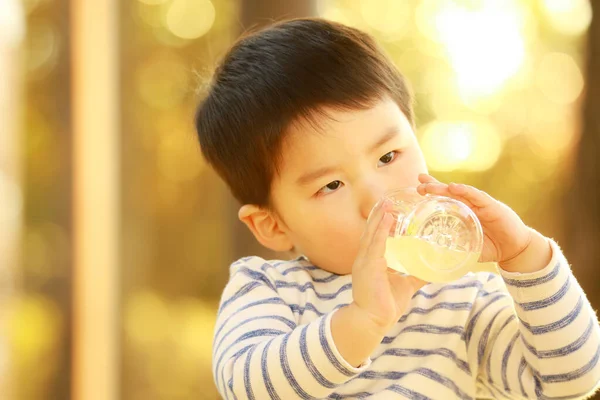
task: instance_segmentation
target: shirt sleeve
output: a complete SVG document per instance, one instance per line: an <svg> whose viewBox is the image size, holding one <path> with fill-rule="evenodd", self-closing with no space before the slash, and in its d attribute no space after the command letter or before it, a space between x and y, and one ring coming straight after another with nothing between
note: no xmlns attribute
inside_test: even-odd
<svg viewBox="0 0 600 400"><path fill-rule="evenodd" d="M213 343L213 375L219 392L224 399L258 399L323 398L334 392L337 387L354 377L370 365L369 359L359 368L355 368L346 362L337 350L331 335L331 318L334 312L327 313L307 324L298 326L291 307L278 295L277 288L279 281L271 279L260 267L266 261L254 257L253 260L234 263L231 270L231 278L224 291L219 308Z"/></svg>
<svg viewBox="0 0 600 400"><path fill-rule="evenodd" d="M479 389L498 398L572 399L587 396L594 392L600 380L600 328L596 315L557 244L551 241L553 255L550 263L546 268L533 273L523 274L500 271L503 279L490 277L474 304L473 310L465 331L465 337L470 363L478 371L477 380Z"/></svg>

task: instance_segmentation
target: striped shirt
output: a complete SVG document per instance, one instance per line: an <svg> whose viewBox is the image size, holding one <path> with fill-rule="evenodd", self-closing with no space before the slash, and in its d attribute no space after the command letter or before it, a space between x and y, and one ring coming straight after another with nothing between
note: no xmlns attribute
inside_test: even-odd
<svg viewBox="0 0 600 400"><path fill-rule="evenodd" d="M553 256L549 266L530 275L500 271L500 275L488 273L469 274L451 283L426 285L414 295L406 311L365 363L357 369L345 361L336 348L331 335L331 319L334 312L352 301L352 276L333 274L314 266L304 257L288 261L266 261L258 257L243 258L231 265L230 278L221 300L213 343L213 374L219 392L225 399L354 399L372 396L377 399L473 399L477 398L518 399L567 399L580 398L594 391L600 379L600 329L597 318L558 246L552 241Z"/></svg>

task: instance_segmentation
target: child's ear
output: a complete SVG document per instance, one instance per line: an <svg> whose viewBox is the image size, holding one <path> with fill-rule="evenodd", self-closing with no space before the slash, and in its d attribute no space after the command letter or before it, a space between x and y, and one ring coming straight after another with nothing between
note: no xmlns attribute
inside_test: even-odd
<svg viewBox="0 0 600 400"><path fill-rule="evenodd" d="M260 244L272 250L279 252L289 251L293 248L293 244L286 233L282 228L281 223L274 214L263 208L254 205L246 204L239 208L238 217L250 230Z"/></svg>

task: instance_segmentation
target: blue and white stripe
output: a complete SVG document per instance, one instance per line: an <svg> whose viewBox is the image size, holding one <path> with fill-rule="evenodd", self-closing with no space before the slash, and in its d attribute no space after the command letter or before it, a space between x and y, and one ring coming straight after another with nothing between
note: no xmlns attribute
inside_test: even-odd
<svg viewBox="0 0 600 400"><path fill-rule="evenodd" d="M594 390L600 379L600 329L597 318L557 245L552 241L553 257L547 268L532 274L470 274L450 284L430 284L418 291L404 314L365 363L357 368L348 364L338 352L331 334L331 317L335 311L351 302L352 285L351 276L342 276L323 271L304 258L273 262L254 257L247 257L232 264L230 280L222 296L213 344L213 371L218 390L225 399L309 399L404 398L422 400L434 399L517 398L565 399L582 397Z"/></svg>

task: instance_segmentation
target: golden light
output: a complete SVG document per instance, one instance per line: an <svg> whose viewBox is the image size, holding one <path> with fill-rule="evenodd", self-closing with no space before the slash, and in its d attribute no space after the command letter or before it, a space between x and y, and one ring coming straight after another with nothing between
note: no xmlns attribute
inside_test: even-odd
<svg viewBox="0 0 600 400"><path fill-rule="evenodd" d="M483 171L489 169L498 161L502 148L502 140L497 128L488 121L454 122L435 121L425 126L420 141L428 166L435 171L452 171L456 170L473 171Z"/></svg>
<svg viewBox="0 0 600 400"><path fill-rule="evenodd" d="M362 16L365 21L371 28L379 31L387 36L394 36L395 39L406 31L408 22L411 15L412 9L411 4L405 1L389 0L381 0L376 2L364 0L360 1L360 9Z"/></svg>
<svg viewBox="0 0 600 400"><path fill-rule="evenodd" d="M33 363L42 362L47 353L53 350L56 346L60 336L60 332L62 328L62 321L60 311L56 305L48 299L37 295L15 299L14 304L10 308L9 324L7 323L9 339L12 345L12 349L16 354L15 360L26 363Z"/></svg>
<svg viewBox="0 0 600 400"><path fill-rule="evenodd" d="M196 143L196 139L190 135L178 130L176 125L175 129L162 132L159 144L157 157L158 169L162 175L171 181L176 182L182 182L192 180L200 174L203 166L202 158L199 152L199 148Z"/></svg>
<svg viewBox="0 0 600 400"><path fill-rule="evenodd" d="M0 6L0 33L2 36L2 41L5 45L16 46L14 47L20 46L22 40L25 35L25 20L22 8L22 6L18 0L8 0L10 1L3 0Z"/></svg>
<svg viewBox="0 0 600 400"><path fill-rule="evenodd" d="M153 54L155 55L143 65L137 77L136 88L141 99L150 106L159 109L164 109L173 107L181 102L190 89L190 72L188 68L179 56L173 53L167 52Z"/></svg>
<svg viewBox="0 0 600 400"><path fill-rule="evenodd" d="M442 45L455 74L460 94L465 101L472 102L476 99L495 94L506 82L519 71L525 59L525 43L524 34L529 17L523 5L514 0L501 2L481 1L468 5L447 0L425 1L417 8L416 21L420 31L428 38Z"/></svg>
<svg viewBox="0 0 600 400"><path fill-rule="evenodd" d="M541 97L528 111L529 121L527 128L527 133L531 142L531 146L535 153L541 158L546 161L554 162L560 159L567 154L569 147L573 145L575 141L578 126L577 121L579 117L576 108L571 106L554 102L549 99Z"/></svg>
<svg viewBox="0 0 600 400"><path fill-rule="evenodd" d="M156 28L163 27L166 13L168 9L168 4L162 3L154 3L150 4L141 0L137 2L132 4L132 9L133 15L146 24L152 27Z"/></svg>
<svg viewBox="0 0 600 400"><path fill-rule="evenodd" d="M561 120L560 123L542 131L537 132L537 134L533 136L532 148L539 157L546 161L555 162L561 159L570 152L568 152L569 147L573 144L575 136L572 121L565 120Z"/></svg>
<svg viewBox="0 0 600 400"><path fill-rule="evenodd" d="M430 104L432 110L438 119L445 119L454 118L462 112L464 112L464 107L461 102L456 100L458 96L458 90L451 67L442 59L436 59L435 62L429 63L427 67L421 72L421 77L422 83L418 88L423 91L427 95L426 99Z"/></svg>
<svg viewBox="0 0 600 400"><path fill-rule="evenodd" d="M158 43L159 44L174 48L181 48L189 44L189 39L183 39L179 37L174 35L171 31L167 29L163 26L160 27L154 27L153 32L154 36Z"/></svg>
<svg viewBox="0 0 600 400"><path fill-rule="evenodd" d="M345 24L351 26L356 26L353 20L349 14L350 10L346 7L335 7L334 2L322 0L318 0L317 5L317 11L319 16L326 19Z"/></svg>
<svg viewBox="0 0 600 400"><path fill-rule="evenodd" d="M180 322L177 340L185 353L192 355L195 360L202 360L205 364L209 365L211 361L213 328L216 322L216 316L213 308L198 299L188 298L180 302L174 309L178 316L177 320Z"/></svg>
<svg viewBox="0 0 600 400"><path fill-rule="evenodd" d="M528 90L512 91L503 96L502 102L494 112L494 120L501 121L502 127L502 134L505 139L522 134L526 129L530 121L530 111L531 105L535 103L539 98L539 93L529 88Z"/></svg>
<svg viewBox="0 0 600 400"><path fill-rule="evenodd" d="M45 4L43 3L47 3L51 0L21 0L21 2L23 6L28 14L30 13L41 5Z"/></svg>
<svg viewBox="0 0 600 400"><path fill-rule="evenodd" d="M455 9L439 16L438 25L442 40L446 47L450 61L454 69L461 94L468 98L491 95L503 86L506 80L518 71L525 58L525 45L515 21L515 8L508 7L508 3L504 3L505 7L499 8L490 6L474 11L462 9Z"/></svg>
<svg viewBox="0 0 600 400"><path fill-rule="evenodd" d="M7 231L0 230L0 249L4 248L3 234L8 235L12 233L12 229L17 229L22 214L23 206L23 198L21 189L15 180L2 170L0 170L0 190L2 202L2 207L0 207L0 225L9 228Z"/></svg>
<svg viewBox="0 0 600 400"><path fill-rule="evenodd" d="M585 32L588 28L591 22L592 16L592 10L590 0L543 0L544 11L549 21L556 30L562 33L570 35L579 35Z"/></svg>
<svg viewBox="0 0 600 400"><path fill-rule="evenodd" d="M201 37L209 31L215 20L215 8L210 0L174 0L167 11L166 20L166 26L174 35L183 39L195 39Z"/></svg>
<svg viewBox="0 0 600 400"><path fill-rule="evenodd" d="M156 294L145 290L130 295L126 302L124 320L125 333L128 339L132 341L135 346L152 346L157 345L169 338L171 319L168 304Z"/></svg>
<svg viewBox="0 0 600 400"><path fill-rule="evenodd" d="M446 7L448 7L448 0L421 0L415 10L415 20L417 27L421 34L432 41L437 42L439 41L439 33L436 26L436 16Z"/></svg>
<svg viewBox="0 0 600 400"><path fill-rule="evenodd" d="M584 87L584 78L575 60L569 55L562 53L549 53L544 56L536 72L536 84L543 94L551 100L557 103L566 104L571 103L579 97Z"/></svg>
<svg viewBox="0 0 600 400"><path fill-rule="evenodd" d="M166 3L166 2L170 0L137 0L141 3L149 5L158 5Z"/></svg>
<svg viewBox="0 0 600 400"><path fill-rule="evenodd" d="M159 179L156 184L156 196L152 196L152 204L150 207L155 214L162 211L167 212L172 212L173 207L178 207L182 198L185 198L182 187L175 182L165 179Z"/></svg>
<svg viewBox="0 0 600 400"><path fill-rule="evenodd" d="M56 28L48 21L39 22L29 28L26 41L27 56L26 56L29 75L36 79L40 79L46 75L57 63L59 50L59 36Z"/></svg>
<svg viewBox="0 0 600 400"><path fill-rule="evenodd" d="M42 284L52 279L67 273L66 268L68 264L68 254L70 247L68 235L64 227L50 222L43 222L26 228L23 237L23 245L27 255L26 261L24 267L31 276L35 277L36 281Z"/></svg>

